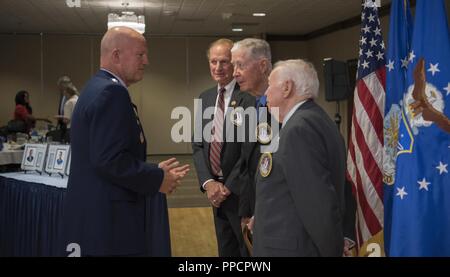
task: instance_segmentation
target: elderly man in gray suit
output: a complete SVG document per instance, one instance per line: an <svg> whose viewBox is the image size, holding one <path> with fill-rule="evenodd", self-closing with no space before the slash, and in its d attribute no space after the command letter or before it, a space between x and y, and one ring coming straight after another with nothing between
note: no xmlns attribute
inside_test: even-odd
<svg viewBox="0 0 450 277"><path fill-rule="evenodd" d="M272 114L282 125L279 136L274 139L279 141L278 149L274 152L262 153L258 167L256 193L256 202L253 234L254 244L254 256L341 256L344 243L343 228L345 169L345 145L336 125L321 107L316 104L314 100L318 96L319 82L313 65L302 60L289 60L278 62L269 77L269 86L266 92L269 107Z"/></svg>

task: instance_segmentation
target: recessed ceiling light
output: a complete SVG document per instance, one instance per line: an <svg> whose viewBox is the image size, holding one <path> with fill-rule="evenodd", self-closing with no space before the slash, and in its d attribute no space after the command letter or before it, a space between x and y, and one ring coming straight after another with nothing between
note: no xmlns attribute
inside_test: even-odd
<svg viewBox="0 0 450 277"><path fill-rule="evenodd" d="M163 13L163 15L168 16L173 16L177 15L177 12L172 10L164 10Z"/></svg>
<svg viewBox="0 0 450 277"><path fill-rule="evenodd" d="M253 13L253 16L258 17L262 17L266 16L266 13Z"/></svg>
<svg viewBox="0 0 450 277"><path fill-rule="evenodd" d="M243 28L232 28L232 31L235 32L242 32L243 30Z"/></svg>

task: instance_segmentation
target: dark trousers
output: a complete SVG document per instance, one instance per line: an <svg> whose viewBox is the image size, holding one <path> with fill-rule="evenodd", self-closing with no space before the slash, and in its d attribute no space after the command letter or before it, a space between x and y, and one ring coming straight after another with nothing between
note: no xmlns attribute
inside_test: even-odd
<svg viewBox="0 0 450 277"><path fill-rule="evenodd" d="M238 215L238 211L237 207L238 203L237 196L231 194L222 204L223 207L218 208L214 208L214 221L219 253L219 257L248 257L249 255L243 239L240 222L240 218Z"/></svg>

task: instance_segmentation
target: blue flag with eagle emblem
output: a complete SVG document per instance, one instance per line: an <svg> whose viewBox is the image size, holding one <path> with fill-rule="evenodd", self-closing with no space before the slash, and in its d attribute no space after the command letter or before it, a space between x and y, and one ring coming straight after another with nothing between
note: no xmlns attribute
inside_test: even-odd
<svg viewBox="0 0 450 277"><path fill-rule="evenodd" d="M391 230L392 208L394 189L392 185L394 183L396 159L398 150L398 130L401 119L401 102L403 97L403 93L407 88L407 66L410 54L412 38L413 22L409 5L409 1L401 0L392 0L391 7L389 37L387 50L386 73L386 90L385 105L384 128L384 143L383 166L384 197L383 201L384 205L384 230ZM386 246L390 244L390 236L386 235L390 232L385 232L385 236L384 241Z"/></svg>
<svg viewBox="0 0 450 277"><path fill-rule="evenodd" d="M391 128L392 135L398 138L395 166L391 183L385 185L385 199L389 204L385 206L385 251L388 256L450 256L450 127L450 39L444 0L417 0L414 27L410 48L406 52L399 52L397 58L388 54L387 71L388 80L397 74L395 68L405 68L405 86L386 93L400 93L400 96L392 95L392 99L397 98L400 116L397 129L385 124L385 129ZM387 114L392 110L387 101L386 110ZM395 58L399 61L389 64Z"/></svg>

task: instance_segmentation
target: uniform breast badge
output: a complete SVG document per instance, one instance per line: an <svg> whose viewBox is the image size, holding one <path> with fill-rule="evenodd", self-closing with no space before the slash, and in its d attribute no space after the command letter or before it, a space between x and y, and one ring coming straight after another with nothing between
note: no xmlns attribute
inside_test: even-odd
<svg viewBox="0 0 450 277"><path fill-rule="evenodd" d="M266 177L270 175L272 168L272 154L268 152L261 154L261 156L259 162L259 170L260 174L262 177Z"/></svg>
<svg viewBox="0 0 450 277"><path fill-rule="evenodd" d="M270 125L266 122L265 122L258 124L258 125L256 129L256 137L259 143L264 144L269 144L272 139L272 131Z"/></svg>

